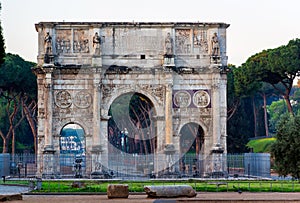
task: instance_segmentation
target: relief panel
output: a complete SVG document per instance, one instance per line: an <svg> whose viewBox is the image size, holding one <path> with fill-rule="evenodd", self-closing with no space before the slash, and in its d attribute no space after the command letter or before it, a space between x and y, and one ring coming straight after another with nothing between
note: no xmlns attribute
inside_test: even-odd
<svg viewBox="0 0 300 203"><path fill-rule="evenodd" d="M191 30L189 29L176 29L175 34L176 54L190 54L191 52Z"/></svg>
<svg viewBox="0 0 300 203"><path fill-rule="evenodd" d="M73 52L76 53L89 53L89 30L80 29L76 29L75 31L74 29L73 47Z"/></svg>
<svg viewBox="0 0 300 203"><path fill-rule="evenodd" d="M56 29L56 40L55 45L57 54L63 54L70 53L71 51L71 29Z"/></svg>
<svg viewBox="0 0 300 203"><path fill-rule="evenodd" d="M209 49L209 47L207 37L207 30L205 29L195 29L193 32L193 42L194 48L199 48L199 52L205 54L207 54Z"/></svg>

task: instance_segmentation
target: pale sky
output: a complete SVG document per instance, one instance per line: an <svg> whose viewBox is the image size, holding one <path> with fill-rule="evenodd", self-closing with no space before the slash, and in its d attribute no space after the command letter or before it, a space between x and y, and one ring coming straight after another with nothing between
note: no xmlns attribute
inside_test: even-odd
<svg viewBox="0 0 300 203"><path fill-rule="evenodd" d="M104 22L108 21L127 22L220 22L231 24L227 31L227 48L228 62L238 66L245 62L248 57L265 49L274 48L288 43L290 39L300 38L300 0L185 0L183 1L173 0L91 0L1 0L2 8L0 17L5 41L6 52L17 54L28 61L37 62L37 33L34 26L35 24L43 21L58 22L62 21L69 22Z"/></svg>

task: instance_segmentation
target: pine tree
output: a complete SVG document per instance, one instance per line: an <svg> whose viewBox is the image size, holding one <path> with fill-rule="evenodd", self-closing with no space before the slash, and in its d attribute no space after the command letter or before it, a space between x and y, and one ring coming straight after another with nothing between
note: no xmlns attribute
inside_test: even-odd
<svg viewBox="0 0 300 203"><path fill-rule="evenodd" d="M2 65L4 61L5 53L5 46L4 39L2 31L1 20L0 23L0 65ZM2 9L1 4L0 2L0 10Z"/></svg>

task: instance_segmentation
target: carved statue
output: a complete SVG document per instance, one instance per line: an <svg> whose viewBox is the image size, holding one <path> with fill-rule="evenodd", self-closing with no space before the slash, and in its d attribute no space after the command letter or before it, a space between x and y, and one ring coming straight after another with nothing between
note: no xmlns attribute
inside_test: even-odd
<svg viewBox="0 0 300 203"><path fill-rule="evenodd" d="M44 37L45 49L45 54L51 54L52 52L52 38L49 33L50 32L47 32L45 38Z"/></svg>
<svg viewBox="0 0 300 203"><path fill-rule="evenodd" d="M217 33L214 33L214 34L211 41L212 47L212 51L211 55L214 56L219 56L219 48L220 50L219 43Z"/></svg>
<svg viewBox="0 0 300 203"><path fill-rule="evenodd" d="M100 55L100 47L101 39L97 32L96 32L93 38L93 46L95 50L95 55Z"/></svg>
<svg viewBox="0 0 300 203"><path fill-rule="evenodd" d="M172 58L173 54L173 40L171 36L170 37L170 33L168 33L166 38L165 41L166 54L165 54L167 58Z"/></svg>

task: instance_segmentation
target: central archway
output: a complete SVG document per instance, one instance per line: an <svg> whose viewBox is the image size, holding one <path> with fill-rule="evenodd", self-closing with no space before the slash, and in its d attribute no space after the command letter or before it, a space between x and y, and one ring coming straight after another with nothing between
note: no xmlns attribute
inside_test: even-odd
<svg viewBox="0 0 300 203"><path fill-rule="evenodd" d="M149 163L153 163L153 155L155 154L157 146L156 125L153 117L156 115L153 103L145 95L138 93L125 93L114 100L110 107L108 115L110 116L108 123L108 140L109 168L118 168L118 172L122 166L126 172L131 171L140 171L145 174L145 168L152 170L153 166L149 169Z"/></svg>

